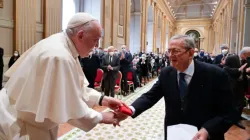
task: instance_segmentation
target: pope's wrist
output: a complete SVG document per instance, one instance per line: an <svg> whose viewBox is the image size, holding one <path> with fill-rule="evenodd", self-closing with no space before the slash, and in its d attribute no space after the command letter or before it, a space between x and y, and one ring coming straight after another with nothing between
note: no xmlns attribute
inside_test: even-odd
<svg viewBox="0 0 250 140"><path fill-rule="evenodd" d="M101 102L101 106L108 106L109 98L110 97L104 96L103 97L103 98Z"/></svg>

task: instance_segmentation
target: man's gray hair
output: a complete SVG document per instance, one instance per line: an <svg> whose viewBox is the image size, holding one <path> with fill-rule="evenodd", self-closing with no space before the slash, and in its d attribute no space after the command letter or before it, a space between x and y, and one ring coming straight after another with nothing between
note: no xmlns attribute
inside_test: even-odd
<svg viewBox="0 0 250 140"><path fill-rule="evenodd" d="M240 52L240 55L247 54L249 54L250 56L250 47L248 46L246 46L242 48Z"/></svg>
<svg viewBox="0 0 250 140"><path fill-rule="evenodd" d="M187 49L194 49L196 47L195 43L194 38L187 35L177 35L173 36L170 40L170 42L174 40L176 40L183 39L184 41L185 46L183 46Z"/></svg>
<svg viewBox="0 0 250 140"><path fill-rule="evenodd" d="M110 46L106 49L108 50L115 49L113 46Z"/></svg>
<svg viewBox="0 0 250 140"><path fill-rule="evenodd" d="M220 46L221 50L225 49L229 49L228 45L227 44L223 44Z"/></svg>
<svg viewBox="0 0 250 140"><path fill-rule="evenodd" d="M66 33L70 36L76 35L78 32L82 30L87 31L92 28L93 28L93 21L97 21L98 20L94 20L90 21L86 23L76 27L72 28L68 28L66 29Z"/></svg>

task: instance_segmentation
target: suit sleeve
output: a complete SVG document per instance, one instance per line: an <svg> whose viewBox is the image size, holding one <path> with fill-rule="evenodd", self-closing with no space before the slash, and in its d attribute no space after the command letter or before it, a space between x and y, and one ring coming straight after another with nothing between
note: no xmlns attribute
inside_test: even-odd
<svg viewBox="0 0 250 140"><path fill-rule="evenodd" d="M163 96L160 80L159 79L147 93L145 93L135 101L133 102L131 106L133 106L135 110L135 111L132 117L134 118L141 114L142 113L146 110L150 108L160 100ZM162 73L160 76L161 77Z"/></svg>
<svg viewBox="0 0 250 140"><path fill-rule="evenodd" d="M117 57L116 63L114 67L113 66L113 71L119 71L120 67L120 59Z"/></svg>
<svg viewBox="0 0 250 140"><path fill-rule="evenodd" d="M101 66L102 69L107 72L108 71L107 68L108 65L105 64L105 57L102 57L102 61Z"/></svg>
<svg viewBox="0 0 250 140"><path fill-rule="evenodd" d="M236 111L234 107L233 106L233 94L231 89L229 85L228 77L225 72L221 72L220 75L216 75L217 78L215 79L219 79L217 83L217 87L215 87L215 93L216 99L215 97L216 112L218 115L204 123L203 126L208 132L211 138L215 135L219 134L224 133L231 127L231 125L236 123L237 121L237 119L235 115Z"/></svg>

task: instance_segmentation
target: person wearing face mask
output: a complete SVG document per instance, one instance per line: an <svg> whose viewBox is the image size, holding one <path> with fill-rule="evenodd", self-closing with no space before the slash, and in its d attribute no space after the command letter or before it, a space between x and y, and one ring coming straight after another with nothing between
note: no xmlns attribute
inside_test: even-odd
<svg viewBox="0 0 250 140"><path fill-rule="evenodd" d="M97 72L97 69L101 68L100 67L100 61L99 57L95 54L94 55L94 50L90 52L88 57L81 58L80 61L83 71L89 83L88 87L95 89L94 88L94 84Z"/></svg>
<svg viewBox="0 0 250 140"><path fill-rule="evenodd" d="M195 60L199 60L199 52L198 48L195 48L194 51L194 55L193 59Z"/></svg>
<svg viewBox="0 0 250 140"><path fill-rule="evenodd" d="M114 88L116 84L116 80L118 77L118 72L120 68L120 60L118 56L116 55L114 55L114 48L115 47L111 46L109 47L108 48L108 53L105 57L104 55L101 66L104 71L103 79L104 83L104 92L106 96L109 96L114 97Z"/></svg>
<svg viewBox="0 0 250 140"><path fill-rule="evenodd" d="M221 54L217 55L215 58L213 63L222 68L224 66L221 64L222 60L224 60L225 59L229 51L229 48L227 44L222 44L221 47Z"/></svg>
<svg viewBox="0 0 250 140"><path fill-rule="evenodd" d="M122 90L126 93L123 94L127 95L129 90L128 89L128 83L125 81L129 81L127 79L127 74L130 70L131 72L132 66L133 68L132 61L133 59L131 53L130 53L128 48L124 45L122 45L121 48L122 48L122 52L120 58L120 63L121 67L120 70L122 73L122 80L126 82L123 82Z"/></svg>
<svg viewBox="0 0 250 140"><path fill-rule="evenodd" d="M8 65L9 68L15 63L20 56L18 51L15 51L13 55L10 59Z"/></svg>

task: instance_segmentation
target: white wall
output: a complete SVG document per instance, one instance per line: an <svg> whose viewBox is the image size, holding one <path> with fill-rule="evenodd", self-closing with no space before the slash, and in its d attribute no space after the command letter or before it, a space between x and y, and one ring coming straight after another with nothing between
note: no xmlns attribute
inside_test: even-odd
<svg viewBox="0 0 250 140"><path fill-rule="evenodd" d="M101 5L101 0L84 0L83 7L83 11L88 13L92 15L97 19L100 21L101 21L101 8L102 10Z"/></svg>
<svg viewBox="0 0 250 140"><path fill-rule="evenodd" d="M131 17L130 21L131 19L130 26L130 52L133 53L138 53L140 50L140 32L141 34L140 29L140 14L135 14L131 13Z"/></svg>
<svg viewBox="0 0 250 140"><path fill-rule="evenodd" d="M148 53L153 51L153 22L149 22L148 20L147 27L147 40L148 44L147 47L147 51L145 52L149 52Z"/></svg>

